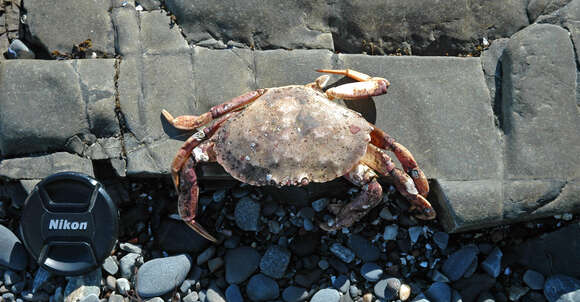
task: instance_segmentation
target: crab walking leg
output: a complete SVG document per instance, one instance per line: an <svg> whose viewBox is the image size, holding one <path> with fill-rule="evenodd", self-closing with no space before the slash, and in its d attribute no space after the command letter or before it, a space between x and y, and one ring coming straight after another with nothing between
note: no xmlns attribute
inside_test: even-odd
<svg viewBox="0 0 580 302"><path fill-rule="evenodd" d="M359 163L349 172L344 177L348 180L361 188L361 192L349 203L339 208L335 209L335 213L336 217L332 225L321 223L320 227L327 231L331 231L340 229L344 227L349 227L362 218L382 201L382 188L376 179L377 174L364 164Z"/></svg>
<svg viewBox="0 0 580 302"><path fill-rule="evenodd" d="M169 123L173 125L175 128L183 130L193 130L210 122L215 119L244 106L252 102L265 93L266 89L258 89L234 98L227 102L215 106L210 109L210 111L198 116L192 115L185 115L174 117L167 111L163 108L162 113Z"/></svg>
<svg viewBox="0 0 580 302"><path fill-rule="evenodd" d="M378 173L382 175L389 175L394 178L395 186L400 193L412 204L412 208L419 210L420 213L415 216L420 219L427 220L433 219L436 217L436 213L432 206L427 199L420 194L410 176L400 169L396 168L390 157L377 147L369 144L367 148L367 151L361 161L370 167Z"/></svg>
<svg viewBox="0 0 580 302"><path fill-rule="evenodd" d="M379 128L373 125L373 130L371 133L371 144L383 149L385 149L393 152L401 164L406 173L411 176L420 195L427 196L429 189L428 181L423 172L418 166L418 165L410 151L402 145L396 142L395 139Z"/></svg>
<svg viewBox="0 0 580 302"><path fill-rule="evenodd" d="M195 220L197 209L199 189L195 167L198 162L216 160L209 155L210 151L213 146L213 143L207 143L207 141L199 147L200 151L206 156L205 160L199 160L191 156L186 162L180 173L181 176L178 190L179 194L178 201L178 211L181 218L184 222L203 237L213 242L217 241L215 237L214 237L208 232Z"/></svg>
<svg viewBox="0 0 580 302"><path fill-rule="evenodd" d="M387 93L387 89L390 84L388 80L378 77L372 77L363 73L349 69L341 70L318 69L317 71L327 73L344 75L360 82L346 84L331 88L325 92L329 99L333 99L337 98L347 100L355 100L368 98L374 96L382 95Z"/></svg>

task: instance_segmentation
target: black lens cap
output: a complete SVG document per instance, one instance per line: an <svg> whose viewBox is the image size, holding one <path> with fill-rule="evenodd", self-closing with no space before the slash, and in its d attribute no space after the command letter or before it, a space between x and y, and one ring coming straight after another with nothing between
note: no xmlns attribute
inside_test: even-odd
<svg viewBox="0 0 580 302"><path fill-rule="evenodd" d="M119 217L116 205L100 183L89 176L74 172L63 172L49 176L38 183L26 199L20 223L20 231L24 244L29 252L37 261L39 265L51 272L61 275L78 275L97 268L110 254L116 243Z"/></svg>

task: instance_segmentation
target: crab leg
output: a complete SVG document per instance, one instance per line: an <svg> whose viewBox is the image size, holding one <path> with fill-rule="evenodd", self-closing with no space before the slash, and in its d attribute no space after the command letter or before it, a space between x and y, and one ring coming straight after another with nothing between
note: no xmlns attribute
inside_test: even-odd
<svg viewBox="0 0 580 302"><path fill-rule="evenodd" d="M185 115L174 117L167 111L163 108L162 113L167 120L171 124L176 128L183 130L193 130L208 123L217 118L223 116L223 115L236 110L252 102L265 93L266 89L258 89L234 98L227 102L215 106L210 109L210 111L198 116L192 115Z"/></svg>
<svg viewBox="0 0 580 302"><path fill-rule="evenodd" d="M195 220L197 209L199 189L195 167L198 162L206 162L215 161L215 156L213 153L213 142L206 141L194 150L199 150L194 157L190 157L187 159L183 168L180 172L181 177L180 179L178 191L178 211L181 218L186 224L202 236L207 239L214 242L218 241Z"/></svg>
<svg viewBox="0 0 580 302"><path fill-rule="evenodd" d="M437 214L427 199L420 194L412 178L406 173L396 167L390 157L377 147L371 144L368 144L367 151L361 161L377 172L382 175L389 175L394 178L395 186L400 193L412 204L412 209L418 209L420 213L416 215L417 218L425 220L435 219L436 215Z"/></svg>
<svg viewBox="0 0 580 302"><path fill-rule="evenodd" d="M341 70L319 69L316 71L320 72L343 75L360 82L346 84L331 88L325 91L328 98L333 99L337 98L347 100L354 100L363 99L384 94L387 93L387 89L390 85L389 81L383 78L370 76L360 72L348 69Z"/></svg>

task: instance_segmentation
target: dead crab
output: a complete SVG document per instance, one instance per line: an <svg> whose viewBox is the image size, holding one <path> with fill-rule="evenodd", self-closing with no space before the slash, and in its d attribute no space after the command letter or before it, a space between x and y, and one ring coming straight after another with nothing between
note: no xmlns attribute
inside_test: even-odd
<svg viewBox="0 0 580 302"><path fill-rule="evenodd" d="M417 218L424 219L434 219L436 214L430 203L425 199L429 189L427 180L409 151L386 133L368 122L358 113L335 103L333 99L355 100L385 94L390 83L385 79L374 77L355 71L347 70L316 70L320 72L344 75L358 81L322 91L330 76L322 75L313 83L255 90L213 107L210 111L199 116L184 115L175 118L163 109L162 114L177 129L192 130L204 125L211 124L190 137L179 150L172 164L172 176L179 194L178 209L181 218L193 229L209 240L216 241L195 219L198 200L198 188L195 165L200 162L217 162L236 179L255 186L268 185L305 185L311 182L326 182L341 176L361 188L361 192L349 203L339 208L334 207L336 218L333 224L321 223L321 228L329 231L351 226L382 201L382 188L376 179L378 175L390 175L394 180L396 188L412 205L412 209L418 210ZM393 151L405 171L397 169L385 150Z"/></svg>

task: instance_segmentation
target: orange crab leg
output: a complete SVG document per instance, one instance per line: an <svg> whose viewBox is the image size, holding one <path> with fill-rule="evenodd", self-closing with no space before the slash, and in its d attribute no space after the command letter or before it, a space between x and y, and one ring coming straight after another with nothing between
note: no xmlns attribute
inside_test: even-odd
<svg viewBox="0 0 580 302"><path fill-rule="evenodd" d="M373 125L373 129L371 133L371 144L383 149L385 149L394 152L394 153L401 164L406 173L411 176L420 195L427 196L429 189L429 184L423 172L419 167L412 154L402 145L395 141L396 140L379 128Z"/></svg>
<svg viewBox="0 0 580 302"><path fill-rule="evenodd" d="M363 99L384 94L387 93L387 89L390 85L389 81L383 78L370 76L360 72L348 69L341 70L319 69L316 71L320 72L343 75L360 82L346 84L328 89L325 93L331 99L337 98L347 100L354 100Z"/></svg>
<svg viewBox="0 0 580 302"><path fill-rule="evenodd" d="M390 157L377 147L371 144L368 144L367 151L361 161L381 175L389 175L394 178L395 188L412 204L412 208L418 209L420 213L416 215L417 218L425 220L435 219L436 213L432 206L426 198L420 194L412 178L406 173L396 167Z"/></svg>
<svg viewBox="0 0 580 302"><path fill-rule="evenodd" d="M227 102L212 107L209 112L207 112L198 116L192 115L185 115L174 117L167 111L163 108L162 113L169 123L173 125L175 128L183 130L193 130L208 123L217 118L223 116L223 115L236 110L254 101L265 93L266 89L258 89L234 98Z"/></svg>

